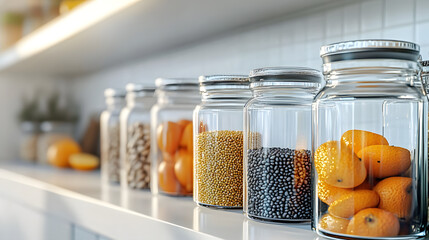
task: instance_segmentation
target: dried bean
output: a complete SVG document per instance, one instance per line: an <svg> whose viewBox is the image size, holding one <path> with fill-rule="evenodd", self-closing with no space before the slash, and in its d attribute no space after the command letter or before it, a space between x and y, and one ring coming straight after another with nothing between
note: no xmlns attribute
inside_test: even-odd
<svg viewBox="0 0 429 240"><path fill-rule="evenodd" d="M150 153L150 125L141 123L135 123L129 126L128 133L127 152L126 163L126 170L128 185L131 188L140 189L149 188L150 180L149 174L150 166L149 151Z"/></svg>

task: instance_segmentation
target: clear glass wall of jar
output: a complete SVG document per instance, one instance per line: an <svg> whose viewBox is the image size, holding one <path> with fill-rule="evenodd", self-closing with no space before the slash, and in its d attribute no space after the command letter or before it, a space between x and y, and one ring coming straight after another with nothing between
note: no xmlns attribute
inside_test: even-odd
<svg viewBox="0 0 429 240"><path fill-rule="evenodd" d="M303 222L310 221L312 215L311 182L311 105L314 97L323 85L322 75L319 71L308 68L271 67L252 70L250 76L251 88L253 96L245 108L245 155L244 159L245 181L244 209L247 216L252 219L277 222Z"/></svg>
<svg viewBox="0 0 429 240"><path fill-rule="evenodd" d="M150 129L150 110L156 100L154 96L155 86L132 84L127 84L126 88L127 92L126 99L126 107L121 111L120 118L120 128L121 136L120 140L121 148L121 184L123 188L140 189L145 189L150 187Z"/></svg>
<svg viewBox="0 0 429 240"><path fill-rule="evenodd" d="M102 184L118 184L120 181L120 126L119 119L120 113L125 104L125 91L121 89L117 89L109 88L104 91L107 108L101 115L100 122L100 130L101 164Z"/></svg>
<svg viewBox="0 0 429 240"><path fill-rule="evenodd" d="M38 163L48 164L48 157L47 155L49 147L53 144L65 139L74 139L74 123L72 122L43 121L40 125L40 134L37 141L37 159Z"/></svg>
<svg viewBox="0 0 429 240"><path fill-rule="evenodd" d="M154 106L151 111L151 191L155 194L161 193L173 196L192 196L193 188L193 145L192 116L194 108L200 101L197 79L180 78L170 79L158 78L155 83L157 88L156 92L157 102Z"/></svg>
<svg viewBox="0 0 429 240"><path fill-rule="evenodd" d="M242 208L243 196L243 110L244 106L249 99L251 95L248 76L234 75L215 75L211 76L203 76L199 78L200 84L200 91L202 95L202 103L195 108L194 115L194 134L195 138L194 159L194 201L200 205L204 206L224 208Z"/></svg>
<svg viewBox="0 0 429 240"><path fill-rule="evenodd" d="M327 85L316 97L313 103L313 119L314 187L314 212L313 226L319 235L346 239L355 238L376 239L374 238L407 239L425 236L427 221L427 113L427 102L419 77L420 66L417 61L419 57L419 46L410 42L382 40L362 40L338 43L322 47L323 70Z"/></svg>

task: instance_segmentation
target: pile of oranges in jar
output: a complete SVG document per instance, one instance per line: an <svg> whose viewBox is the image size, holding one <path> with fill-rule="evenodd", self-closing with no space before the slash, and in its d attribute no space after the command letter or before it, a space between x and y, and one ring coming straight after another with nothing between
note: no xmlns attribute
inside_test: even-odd
<svg viewBox="0 0 429 240"><path fill-rule="evenodd" d="M167 194L174 195L192 195L193 187L193 126L192 121L183 119L176 122L170 121L159 124L157 128L157 143L159 151L161 151L161 161L158 162L158 182L160 191Z"/></svg>
<svg viewBox="0 0 429 240"><path fill-rule="evenodd" d="M412 230L411 220L414 211L417 191L413 187L413 181L411 177L411 154L409 150L398 146L391 146L386 138L376 133L360 130L349 130L343 134L340 141L328 141L318 147L314 155L314 163L317 173L317 183L316 192L321 206L319 210L323 214L321 218L317 219L320 229L324 231L349 235L372 237L391 237L410 234Z"/></svg>

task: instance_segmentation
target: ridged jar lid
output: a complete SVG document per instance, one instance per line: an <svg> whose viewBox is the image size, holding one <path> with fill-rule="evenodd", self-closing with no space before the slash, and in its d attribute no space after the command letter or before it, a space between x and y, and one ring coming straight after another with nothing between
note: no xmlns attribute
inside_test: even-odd
<svg viewBox="0 0 429 240"><path fill-rule="evenodd" d="M394 59L416 61L419 59L420 45L410 42L393 40L371 39L366 40L361 40L347 41L335 43L324 46L321 46L320 55L324 63L326 63L346 60L365 59Z"/></svg>
<svg viewBox="0 0 429 240"><path fill-rule="evenodd" d="M107 99L109 97L120 98L124 98L126 94L126 91L124 89L116 88L108 88L104 91L104 95Z"/></svg>
<svg viewBox="0 0 429 240"><path fill-rule="evenodd" d="M249 89L249 77L246 75L209 75L207 76L200 76L199 79L200 87L200 91L204 92L203 91L215 89L219 90L224 89Z"/></svg>
<svg viewBox="0 0 429 240"><path fill-rule="evenodd" d="M321 83L323 82L323 78L319 70L303 67L267 67L265 68L260 68L252 70L249 75L251 83L258 82L302 82Z"/></svg>

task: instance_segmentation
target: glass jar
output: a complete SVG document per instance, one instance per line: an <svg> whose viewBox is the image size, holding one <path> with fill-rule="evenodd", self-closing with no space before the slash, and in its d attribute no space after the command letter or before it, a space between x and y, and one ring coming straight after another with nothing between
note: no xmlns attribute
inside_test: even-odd
<svg viewBox="0 0 429 240"><path fill-rule="evenodd" d="M337 43L321 47L321 56L323 60L323 72L328 85L315 97L313 104L313 153L315 170L314 175L314 212L313 227L319 235L346 239L355 238L372 238L407 239L425 236L427 221L427 129L427 101L419 77L420 66L417 61L419 57L419 45L409 42L385 40L361 40Z"/></svg>
<svg viewBox="0 0 429 240"><path fill-rule="evenodd" d="M319 71L308 68L271 67L252 70L250 76L250 85L253 95L245 108L245 125L244 158L245 180L244 210L248 218L266 221L281 222L303 222L310 221L312 216L311 183L311 106L313 98L322 86L322 77Z"/></svg>
<svg viewBox="0 0 429 240"><path fill-rule="evenodd" d="M126 97L126 107L121 111L120 118L120 127L121 137L120 141L121 147L121 184L125 187L127 186L132 189L142 189L149 188L150 180L150 160L149 156L150 152L150 110L155 102L154 94L155 88L151 86L147 86L135 84L127 84L126 88L127 92Z"/></svg>
<svg viewBox="0 0 429 240"><path fill-rule="evenodd" d="M103 184L116 183L116 184L120 182L120 123L119 118L121 110L125 105L125 91L121 89L116 89L110 88L105 90L104 94L106 102L107 108L106 110L102 112L100 119L100 136L101 158L101 166L102 182Z"/></svg>
<svg viewBox="0 0 429 240"><path fill-rule="evenodd" d="M24 160L32 162L35 162L37 158L37 145L39 134L39 126L39 122L25 121L20 124L20 128L21 132L20 137L20 157L23 161Z"/></svg>
<svg viewBox="0 0 429 240"><path fill-rule="evenodd" d="M49 121L45 121L40 124L40 128L41 132L38 138L37 143L37 159L38 163L48 164L48 157L47 155L49 147L53 144L65 139L75 139L73 134L74 130L74 124L71 122L63 122Z"/></svg>
<svg viewBox="0 0 429 240"><path fill-rule="evenodd" d="M155 194L161 193L173 196L192 196L193 188L193 149L192 114L195 107L200 101L197 79L188 78L172 79L158 78L155 83L157 88L156 93L158 99L151 112L151 191Z"/></svg>
<svg viewBox="0 0 429 240"><path fill-rule="evenodd" d="M195 138L194 163L195 168L194 171L194 201L203 206L223 208L242 208L243 196L243 110L244 106L249 99L251 95L248 76L234 75L215 75L211 76L203 76L199 78L202 103L195 108L194 115L194 134Z"/></svg>

